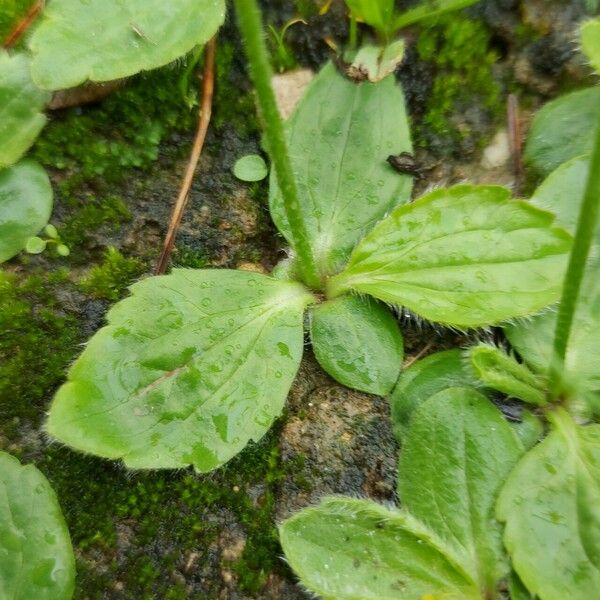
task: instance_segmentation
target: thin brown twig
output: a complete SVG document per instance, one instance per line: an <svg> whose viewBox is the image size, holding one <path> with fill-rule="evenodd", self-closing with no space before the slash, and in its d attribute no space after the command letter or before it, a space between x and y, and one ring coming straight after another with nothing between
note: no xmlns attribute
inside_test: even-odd
<svg viewBox="0 0 600 600"><path fill-rule="evenodd" d="M414 363L421 358L430 350L433 345L433 341L430 341L415 355L411 357L406 360L402 367L404 371Z"/></svg>
<svg viewBox="0 0 600 600"><path fill-rule="evenodd" d="M16 25L3 42L2 46L6 49L10 49L14 47L45 7L45 0L39 0L34 4L32 5L27 13L20 22Z"/></svg>
<svg viewBox="0 0 600 600"><path fill-rule="evenodd" d="M199 115L199 122L192 150L176 203L171 215L169 226L164 242L163 249L155 270L156 275L164 273L169 262L182 216L188 201L190 189L203 147L211 117L214 88L214 68L216 45L216 41L214 37L206 46L205 62L202 81L202 97Z"/></svg>
<svg viewBox="0 0 600 600"><path fill-rule="evenodd" d="M511 149L512 153L513 167L513 171L515 180L514 185L514 192L515 196L520 196L524 181L524 170L522 158L522 133L518 97L514 94L509 94L508 98L507 109L508 126Z"/></svg>

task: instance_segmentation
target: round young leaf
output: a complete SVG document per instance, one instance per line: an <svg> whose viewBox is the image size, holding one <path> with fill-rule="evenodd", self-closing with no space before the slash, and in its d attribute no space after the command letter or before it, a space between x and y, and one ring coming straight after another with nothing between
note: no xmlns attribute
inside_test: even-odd
<svg viewBox="0 0 600 600"><path fill-rule="evenodd" d="M47 223L52 210L53 200L52 190L49 179L45 171L36 163L25 160L12 167L0 170L0 262L4 262L14 256L25 247L29 238L36 235Z"/></svg>
<svg viewBox="0 0 600 600"><path fill-rule="evenodd" d="M345 296L319 305L311 310L310 333L314 354L324 370L339 382L348 387L377 395L385 395L391 391L399 376L403 357L403 339L398 323L387 307L371 299L354 296Z"/></svg>
<svg viewBox="0 0 600 600"><path fill-rule="evenodd" d="M366 83L355 84L340 75L331 63L324 67L311 84L288 124L288 141L291 158L297 181L301 207L319 268L323 274L328 274L341 267L355 245L368 230L392 208L410 200L413 178L398 173L385 161L389 155L411 150L410 134L402 93L392 76L377 84ZM272 216L278 228L291 244L293 240L275 175L272 171L270 185L270 204Z"/></svg>
<svg viewBox="0 0 600 600"><path fill-rule="evenodd" d="M423 526L406 513L387 509L370 501L339 498L326 498L317 506L300 511L280 526L280 540L288 562L306 588L325 600L411 600L437 597L451 600L481 599L479 590L452 558L452 551Z"/></svg>
<svg viewBox="0 0 600 600"><path fill-rule="evenodd" d="M50 96L47 92L38 89L31 80L30 71L30 61L25 55L19 54L11 55L0 48L0 169L11 165L18 161L32 144L43 127L46 121L42 111Z"/></svg>
<svg viewBox="0 0 600 600"><path fill-rule="evenodd" d="M4 600L70 600L74 591L75 563L68 531L55 494L45 477L32 465L22 466L17 459L0 451L0 597Z"/></svg>
<svg viewBox="0 0 600 600"><path fill-rule="evenodd" d="M600 74L600 19L597 19L586 22L581 29L581 35L582 49L590 61L593 68Z"/></svg>
<svg viewBox="0 0 600 600"><path fill-rule="evenodd" d="M130 468L179 468L192 464L200 473L213 470L241 451L249 441L260 439L280 413L300 362L303 346L303 310L313 297L299 284L280 281L256 273L221 270L195 270L177 269L171 275L148 278L132 286L132 296L114 306L108 314L108 324L93 337L83 353L70 370L67 383L57 392L49 413L47 429L51 436L79 450L114 459L121 458Z"/></svg>
<svg viewBox="0 0 600 600"><path fill-rule="evenodd" d="M126 0L52 0L45 9L40 23L29 42L33 54L32 73L35 82L43 89L56 90L77 86L87 80L102 82L130 76L142 71L160 67L184 55L195 47L208 41L224 21L225 5L223 0Z"/></svg>
<svg viewBox="0 0 600 600"><path fill-rule="evenodd" d="M527 163L543 174L548 174L568 160L591 152L593 143L593 136L600 113L600 87L593 87L564 95L546 104L536 115L528 135L524 156Z"/></svg>
<svg viewBox="0 0 600 600"><path fill-rule="evenodd" d="M402 375L390 398L393 427L396 438L402 443L409 429L410 420L415 411L422 403L435 394L451 387L465 387L482 388L483 384L474 377L473 372L462 352L458 349L454 349L435 353L411 365Z"/></svg>
<svg viewBox="0 0 600 600"><path fill-rule="evenodd" d="M32 254L37 254L41 253L45 250L46 246L46 241L39 237L33 236L28 239L26 243L25 248L26 252Z"/></svg>
<svg viewBox="0 0 600 600"><path fill-rule="evenodd" d="M508 479L501 493L497 508L498 519L505 522L504 541L516 571L528 589L543 600L587 600L597 597L600 586L600 425L577 427L566 413L562 413L554 420L556 427L546 439L523 457Z"/></svg>
<svg viewBox="0 0 600 600"><path fill-rule="evenodd" d="M254 182L262 180L268 175L268 169L266 163L260 155L254 154L250 154L238 159L235 164L233 170L235 177L242 181L249 182Z"/></svg>
<svg viewBox="0 0 600 600"><path fill-rule="evenodd" d="M398 490L403 507L443 539L457 547L462 555L462 564L491 598L494 594L498 581L509 572L509 566L502 545L501 529L494 517L494 508L500 487L522 454L523 448L517 436L498 410L485 396L470 388L449 388L432 396L416 410L400 456Z"/></svg>
<svg viewBox="0 0 600 600"><path fill-rule="evenodd" d="M399 207L373 229L356 247L345 270L328 281L329 293L331 297L352 290L371 295L386 302L405 306L426 319L458 327L475 327L495 324L507 319L534 313L558 300L572 238L567 232L553 226L554 215L535 208L526 202L511 200L509 190L494 186L459 185L448 189L437 190L411 204Z"/></svg>

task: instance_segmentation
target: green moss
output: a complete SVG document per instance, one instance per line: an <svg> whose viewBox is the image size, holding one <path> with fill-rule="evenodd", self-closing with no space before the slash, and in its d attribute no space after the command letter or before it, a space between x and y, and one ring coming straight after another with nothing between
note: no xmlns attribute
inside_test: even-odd
<svg viewBox="0 0 600 600"><path fill-rule="evenodd" d="M437 19L431 27L422 31L417 42L417 52L420 59L432 63L435 69L435 75L431 92L427 99L425 113L415 133L417 144L448 152L455 148L462 152L466 149L478 147L486 142L482 130L482 123L469 123L464 117L465 110L474 106L483 112L488 121L487 125L499 118L503 110L500 86L494 77L492 67L498 58L495 51L490 48L491 33L482 22L455 15Z"/></svg>
<svg viewBox="0 0 600 600"><path fill-rule="evenodd" d="M121 297L123 290L144 272L144 264L138 259L124 257L119 250L113 247L109 247L101 264L94 267L86 277L80 281L79 286L84 293L94 298L116 301Z"/></svg>

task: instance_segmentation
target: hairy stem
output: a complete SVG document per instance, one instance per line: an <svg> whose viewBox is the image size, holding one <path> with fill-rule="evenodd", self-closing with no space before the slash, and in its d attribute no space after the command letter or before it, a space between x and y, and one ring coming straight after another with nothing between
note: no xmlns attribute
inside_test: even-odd
<svg viewBox="0 0 600 600"><path fill-rule="evenodd" d="M553 359L550 368L550 388L554 394L559 394L562 390L562 380L564 371L565 359L572 325L588 256L594 237L600 209L600 119L596 131L594 147L590 158L589 173L583 201L581 206L573 245L565 277L555 330Z"/></svg>
<svg viewBox="0 0 600 600"><path fill-rule="evenodd" d="M234 0L240 28L245 46L251 73L264 123L264 129L277 179L283 198L284 207L293 237L293 245L298 257L300 274L305 284L315 289L320 287L320 279L314 259L305 222L302 214L297 187L287 146L282 119L277 107L273 90L271 86L272 70L264 38L261 16L256 0Z"/></svg>

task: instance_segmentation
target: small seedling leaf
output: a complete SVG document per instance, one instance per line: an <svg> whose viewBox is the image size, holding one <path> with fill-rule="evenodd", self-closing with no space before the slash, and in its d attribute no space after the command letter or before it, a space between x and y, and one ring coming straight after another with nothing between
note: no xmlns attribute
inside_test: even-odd
<svg viewBox="0 0 600 600"><path fill-rule="evenodd" d="M263 158L259 155L255 154L251 154L238 159L235 164L233 171L236 178L242 181L249 182L254 182L263 180L268 174L268 168Z"/></svg>
<svg viewBox="0 0 600 600"><path fill-rule="evenodd" d="M32 161L25 160L13 166L0 171L0 262L4 262L14 256L26 246L30 238L42 230L50 217L53 203L53 195L49 179L44 169Z"/></svg>
<svg viewBox="0 0 600 600"><path fill-rule="evenodd" d="M312 298L300 284L280 281L257 273L223 270L194 270L178 269L169 275L146 279L131 286L132 296L116 304L108 314L108 324L95 335L69 372L68 381L58 391L50 410L47 426L50 435L74 448L108 458L121 459L131 468L179 468L192 464L200 473L213 470L241 451L249 441L261 439L280 412L299 365L303 347L303 310Z"/></svg>
<svg viewBox="0 0 600 600"><path fill-rule="evenodd" d="M73 596L75 573L75 562L68 531L55 494L47 480L38 469L31 465L22 466L17 459L6 453L0 451L0 598L7 600L68 600Z"/></svg>
<svg viewBox="0 0 600 600"><path fill-rule="evenodd" d="M310 322L310 333L314 354L324 370L339 382L348 387L374 394L383 395L389 393L396 382L400 373L403 355L403 338L396 319L387 307L372 299L355 296L344 296L317 306L311 311Z"/></svg>
<svg viewBox="0 0 600 600"><path fill-rule="evenodd" d="M448 189L437 190L411 204L399 207L373 229L356 247L345 270L328 281L329 293L333 296L352 290L371 295L385 302L405 306L426 319L458 327L475 327L495 324L507 319L534 313L558 300L572 238L567 232L553 226L554 216L523 201L511 200L509 190L494 186L459 185Z"/></svg>
<svg viewBox="0 0 600 600"><path fill-rule="evenodd" d="M33 236L28 239L26 243L25 248L26 252L30 254L40 254L45 250L46 246L46 241L41 238L37 236Z"/></svg>

